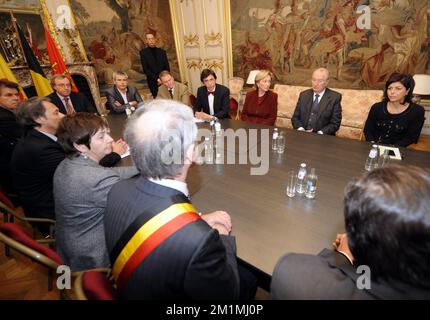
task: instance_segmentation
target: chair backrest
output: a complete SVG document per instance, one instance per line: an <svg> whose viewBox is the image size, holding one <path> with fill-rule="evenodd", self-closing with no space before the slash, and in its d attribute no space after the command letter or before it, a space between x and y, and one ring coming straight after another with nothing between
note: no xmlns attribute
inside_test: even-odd
<svg viewBox="0 0 430 320"><path fill-rule="evenodd" d="M239 113L238 107L238 103L235 98L230 98L230 102L229 107L230 105L230 110L229 112L232 119L238 120L239 116L238 111Z"/></svg>
<svg viewBox="0 0 430 320"><path fill-rule="evenodd" d="M244 79L240 77L233 77L228 79L228 86L230 90L230 95L233 96L237 96L243 88L244 83Z"/></svg>
<svg viewBox="0 0 430 320"><path fill-rule="evenodd" d="M113 281L109 279L110 273L110 269L95 269L81 272L75 281L75 290L76 296L78 300L115 300L118 296L116 288L114 286Z"/></svg>
<svg viewBox="0 0 430 320"><path fill-rule="evenodd" d="M414 142L414 143L418 143L421 133L423 127L425 122L426 118L424 118L421 124L420 129L418 133Z"/></svg>
<svg viewBox="0 0 430 320"><path fill-rule="evenodd" d="M50 268L56 270L59 265L63 265L64 263L63 259L52 249L36 241L20 226L14 223L4 223L0 225L0 241L9 247Z"/></svg>
<svg viewBox="0 0 430 320"><path fill-rule="evenodd" d="M189 98L190 102L190 104L193 108L196 100L196 96L195 98L194 94L190 94Z"/></svg>

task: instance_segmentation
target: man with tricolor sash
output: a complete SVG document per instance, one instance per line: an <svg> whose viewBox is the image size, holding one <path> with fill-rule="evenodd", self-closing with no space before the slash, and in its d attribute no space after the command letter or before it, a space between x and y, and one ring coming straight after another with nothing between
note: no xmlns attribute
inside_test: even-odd
<svg viewBox="0 0 430 320"><path fill-rule="evenodd" d="M202 215L194 208L189 199L186 177L196 153L197 128L194 122L192 109L174 100L154 100L136 111L128 123L125 132L125 138L129 145L134 162L140 173L139 177L122 181L113 186L108 196L107 209L105 215L105 234L112 267L112 273L121 296L126 299L236 299L241 297L241 289L236 254L235 239L229 235L232 226L230 216L224 210Z"/></svg>

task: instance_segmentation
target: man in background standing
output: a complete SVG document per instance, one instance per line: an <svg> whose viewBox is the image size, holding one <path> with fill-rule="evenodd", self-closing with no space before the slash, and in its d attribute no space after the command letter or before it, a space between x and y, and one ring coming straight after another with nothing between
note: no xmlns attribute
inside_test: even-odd
<svg viewBox="0 0 430 320"><path fill-rule="evenodd" d="M157 39L154 32L148 32L145 34L147 47L140 51L140 55L143 71L146 75L149 88L154 99L157 98L158 88L159 75L161 71L166 70L170 71L169 63L167 57L166 50L156 47Z"/></svg>

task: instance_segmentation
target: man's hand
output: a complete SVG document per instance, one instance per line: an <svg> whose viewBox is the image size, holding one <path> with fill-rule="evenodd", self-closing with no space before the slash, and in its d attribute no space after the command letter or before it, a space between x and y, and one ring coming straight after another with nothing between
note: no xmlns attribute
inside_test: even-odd
<svg viewBox="0 0 430 320"><path fill-rule="evenodd" d="M354 258L349 248L347 236L346 232L342 234L337 234L335 241L333 242L333 246L336 251L340 252L346 256L350 261L353 265L355 259Z"/></svg>
<svg viewBox="0 0 430 320"><path fill-rule="evenodd" d="M220 224L216 224L212 227L217 230L218 230L219 234L222 235L229 235L229 231L226 229L224 225Z"/></svg>
<svg viewBox="0 0 430 320"><path fill-rule="evenodd" d="M135 106L139 103L136 101L132 101L128 103L132 106Z"/></svg>
<svg viewBox="0 0 430 320"><path fill-rule="evenodd" d="M114 104L116 107L121 107L121 103L117 101L115 101Z"/></svg>
<svg viewBox="0 0 430 320"><path fill-rule="evenodd" d="M208 114L204 112L196 112L195 115L197 118L202 120L210 122L211 121L215 119L215 117Z"/></svg>
<svg viewBox="0 0 430 320"><path fill-rule="evenodd" d="M128 149L129 148L127 143L124 140L120 139L112 143L112 148L113 152L114 152L120 155L124 154Z"/></svg>
<svg viewBox="0 0 430 320"><path fill-rule="evenodd" d="M224 211L216 211L211 213L205 214L201 216L203 220L207 222L212 228L215 228L215 225L222 225L226 230L228 234L231 230L232 226L231 219L228 213Z"/></svg>
<svg viewBox="0 0 430 320"><path fill-rule="evenodd" d="M304 131L311 133L313 132L313 129L309 129Z"/></svg>

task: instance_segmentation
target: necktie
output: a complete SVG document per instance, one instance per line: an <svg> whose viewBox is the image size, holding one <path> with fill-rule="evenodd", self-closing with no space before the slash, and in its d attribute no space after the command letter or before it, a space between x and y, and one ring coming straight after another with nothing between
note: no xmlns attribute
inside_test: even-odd
<svg viewBox="0 0 430 320"><path fill-rule="evenodd" d="M216 91L210 91L212 92L208 91L207 93L208 97L210 95L214 95L214 92Z"/></svg>
<svg viewBox="0 0 430 320"><path fill-rule="evenodd" d="M173 98L173 89L168 89L170 97L171 97L172 100Z"/></svg>
<svg viewBox="0 0 430 320"><path fill-rule="evenodd" d="M69 101L69 97L65 97L64 100L66 108L67 114L73 114L75 112L73 107L70 103Z"/></svg>
<svg viewBox="0 0 430 320"><path fill-rule="evenodd" d="M312 111L313 113L317 111L318 106L319 102L318 103L319 94L315 94L315 98L312 105Z"/></svg>

